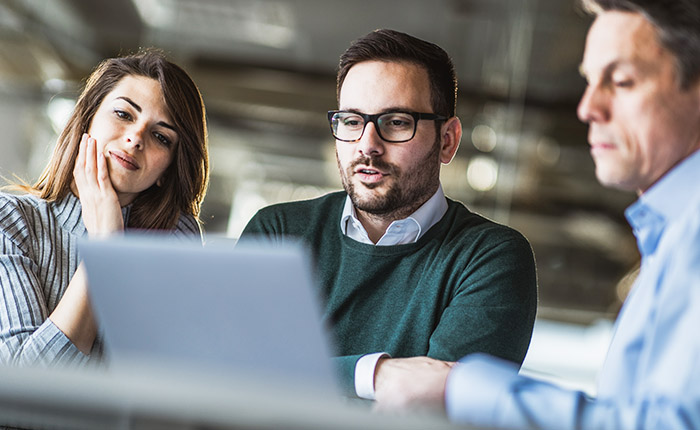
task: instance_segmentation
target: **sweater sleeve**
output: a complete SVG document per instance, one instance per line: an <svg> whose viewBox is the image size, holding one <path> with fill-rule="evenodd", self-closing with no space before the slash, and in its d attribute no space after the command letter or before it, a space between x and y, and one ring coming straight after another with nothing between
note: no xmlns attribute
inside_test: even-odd
<svg viewBox="0 0 700 430"><path fill-rule="evenodd" d="M48 318L47 302L36 273L37 266L3 230L0 235L0 362L9 364L50 366L59 363L66 365L81 365L88 361L89 357L81 352Z"/></svg>
<svg viewBox="0 0 700 430"><path fill-rule="evenodd" d="M346 395L352 397L356 397L355 382L355 370L357 362L364 354L339 356L332 359L336 373L339 379L340 387L341 391Z"/></svg>
<svg viewBox="0 0 700 430"><path fill-rule="evenodd" d="M455 267L452 276L459 276L459 282L430 339L428 356L442 360L455 361L469 353L482 352L520 364L524 360L530 341L535 319L537 300L537 288L535 264L531 248L527 240L517 232L510 229L506 240L491 241L477 247L463 267Z"/></svg>

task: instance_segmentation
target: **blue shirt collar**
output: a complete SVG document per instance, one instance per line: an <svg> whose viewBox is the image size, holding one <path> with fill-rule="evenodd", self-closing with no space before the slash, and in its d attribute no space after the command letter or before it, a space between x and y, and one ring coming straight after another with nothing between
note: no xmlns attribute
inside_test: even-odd
<svg viewBox="0 0 700 430"><path fill-rule="evenodd" d="M676 219L682 217L684 211L697 206L687 204L700 198L700 151L696 151L680 163L665 175L624 212L633 229L642 255L652 254L655 250L659 239L666 225Z"/></svg>
<svg viewBox="0 0 700 430"><path fill-rule="evenodd" d="M639 200L645 204L653 208L667 219L670 220L681 215L689 206L688 201L700 197L700 149L689 156L672 169L647 191L641 195Z"/></svg>

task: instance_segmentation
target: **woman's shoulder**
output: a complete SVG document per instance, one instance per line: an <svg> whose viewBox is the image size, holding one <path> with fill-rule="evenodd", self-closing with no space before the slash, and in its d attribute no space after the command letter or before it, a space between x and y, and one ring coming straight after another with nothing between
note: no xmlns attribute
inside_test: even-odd
<svg viewBox="0 0 700 430"><path fill-rule="evenodd" d="M75 236L82 236L85 232L85 228L82 222L80 202L78 198L70 194L56 201L50 201L31 194L18 195L5 193L0 193L0 236L18 246L23 243L27 246L46 246L47 241L53 242L57 240L61 241L63 231Z"/></svg>
<svg viewBox="0 0 700 430"><path fill-rule="evenodd" d="M26 218L27 215L31 214L35 214L39 211L41 206L45 206L47 202L45 200L29 194L18 195L2 192L0 192L0 220L4 224L5 220L10 219L12 220L22 218Z"/></svg>
<svg viewBox="0 0 700 430"><path fill-rule="evenodd" d="M30 233L37 219L41 217L44 212L41 206L46 206L47 202L35 196L27 194L23 195L18 195L6 193L0 193L0 235L10 239L14 242L19 243L29 239Z"/></svg>
<svg viewBox="0 0 700 430"><path fill-rule="evenodd" d="M177 236L200 236L201 238L202 233L201 226L199 222L196 217L191 214L185 213L181 213L178 220L177 224L173 232Z"/></svg>

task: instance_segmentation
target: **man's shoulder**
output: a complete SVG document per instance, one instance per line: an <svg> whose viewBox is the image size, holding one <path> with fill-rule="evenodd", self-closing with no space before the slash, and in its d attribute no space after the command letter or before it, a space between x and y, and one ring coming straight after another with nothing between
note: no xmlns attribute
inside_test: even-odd
<svg viewBox="0 0 700 430"><path fill-rule="evenodd" d="M311 199L286 202L279 203L267 206L259 210L257 216L281 216L298 217L308 216L316 212L322 212L329 213L326 211L336 208L342 208L346 193L342 191L333 192Z"/></svg>
<svg viewBox="0 0 700 430"><path fill-rule="evenodd" d="M450 227L452 235L456 237L467 237L472 238L479 237L484 240L499 242L508 241L527 241L523 234L511 227L497 222L477 213L470 211L463 203L454 200L448 199L448 212L451 223Z"/></svg>
<svg viewBox="0 0 700 430"><path fill-rule="evenodd" d="M507 272L520 271L520 277L524 279L532 279L535 286L534 275L535 271L534 254L530 243L524 235L512 227L496 222L469 210L463 204L450 202L449 220L441 235L436 242L444 258L455 258L455 263L451 265L456 268L460 264L473 265L498 272L503 271Z"/></svg>
<svg viewBox="0 0 700 430"><path fill-rule="evenodd" d="M259 210L244 229L243 234L261 234L292 235L299 236L314 235L319 231L333 225L333 219L339 219L346 194L342 192L334 192L313 199L287 202L270 205Z"/></svg>

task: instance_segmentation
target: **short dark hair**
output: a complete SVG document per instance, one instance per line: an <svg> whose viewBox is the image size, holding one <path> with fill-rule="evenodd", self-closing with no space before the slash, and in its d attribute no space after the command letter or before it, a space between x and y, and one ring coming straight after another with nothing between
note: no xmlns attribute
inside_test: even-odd
<svg viewBox="0 0 700 430"><path fill-rule="evenodd" d="M700 78L700 0L581 0L582 5L587 12L596 15L606 11L623 11L640 13L657 28L659 35L659 43L674 55L681 88L686 89Z"/></svg>
<svg viewBox="0 0 700 430"><path fill-rule="evenodd" d="M341 55L339 65L337 79L337 97L339 101L341 87L350 68L361 62L368 61L389 61L413 63L425 69L430 80L431 96L431 101L434 113L450 117L456 116L456 106L457 79L453 63L448 54L437 45L398 31L387 29L378 29L352 42L351 46Z"/></svg>

